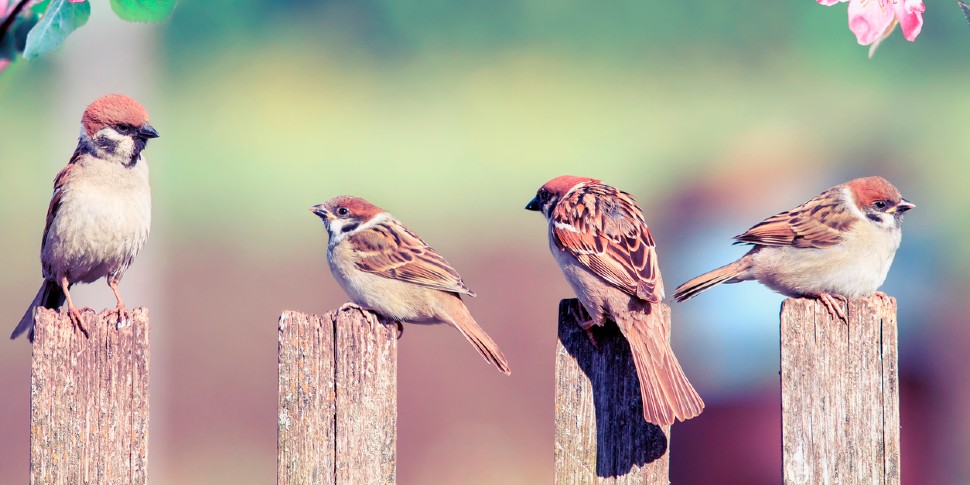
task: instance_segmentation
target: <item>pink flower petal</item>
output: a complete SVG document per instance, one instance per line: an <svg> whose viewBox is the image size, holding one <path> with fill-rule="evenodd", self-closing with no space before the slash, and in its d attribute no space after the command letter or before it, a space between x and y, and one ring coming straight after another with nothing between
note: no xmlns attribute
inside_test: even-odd
<svg viewBox="0 0 970 485"><path fill-rule="evenodd" d="M10 63L11 62L7 59L0 59L0 72L2 72Z"/></svg>
<svg viewBox="0 0 970 485"><path fill-rule="evenodd" d="M88 0L68 0L69 3L82 3Z"/></svg>
<svg viewBox="0 0 970 485"><path fill-rule="evenodd" d="M7 10L8 3L7 0L0 0L0 17L6 16L4 15Z"/></svg>
<svg viewBox="0 0 970 485"><path fill-rule="evenodd" d="M822 5L829 6L848 1L850 0L817 0L818 3Z"/></svg>
<svg viewBox="0 0 970 485"><path fill-rule="evenodd" d="M881 0L850 0L848 8L849 28L855 35L859 44L868 45L880 38L895 18L895 11L888 5L884 5ZM886 2L899 1L904 0L885 0Z"/></svg>
<svg viewBox="0 0 970 485"><path fill-rule="evenodd" d="M910 41L914 41L919 34L923 23L922 13L926 10L922 0L890 0L895 14L898 19L905 38Z"/></svg>

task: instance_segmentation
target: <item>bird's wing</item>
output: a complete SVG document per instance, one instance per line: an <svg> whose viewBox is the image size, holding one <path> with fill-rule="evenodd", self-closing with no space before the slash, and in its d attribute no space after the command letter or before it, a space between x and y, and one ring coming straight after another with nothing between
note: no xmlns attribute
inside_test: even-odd
<svg viewBox="0 0 970 485"><path fill-rule="evenodd" d="M64 194L65 188L65 184L72 174L78 167L77 161L83 154L83 147L79 140L79 144L68 163L55 177L53 187L53 192L47 213L45 226L42 238L41 246L42 250L46 245L49 231L60 207Z"/></svg>
<svg viewBox="0 0 970 485"><path fill-rule="evenodd" d="M582 264L609 283L631 295L652 303L660 302L664 296L664 289L658 266L654 240L632 196L605 184L586 184L572 191L559 201L550 218L551 238L559 249L568 252Z"/></svg>
<svg viewBox="0 0 970 485"><path fill-rule="evenodd" d="M358 258L356 265L358 269L384 277L403 281L439 290L459 293L475 296L474 292L465 285L457 271L441 256L416 235L395 219L389 219L384 222L349 236L348 240L354 245L354 251Z"/></svg>
<svg viewBox="0 0 970 485"><path fill-rule="evenodd" d="M735 236L736 244L750 244L770 246L791 246L801 248L823 248L832 246L841 242L844 234L859 218L848 210L843 202L839 187L834 187L811 200L791 210L783 212L768 218L751 228L741 235Z"/></svg>

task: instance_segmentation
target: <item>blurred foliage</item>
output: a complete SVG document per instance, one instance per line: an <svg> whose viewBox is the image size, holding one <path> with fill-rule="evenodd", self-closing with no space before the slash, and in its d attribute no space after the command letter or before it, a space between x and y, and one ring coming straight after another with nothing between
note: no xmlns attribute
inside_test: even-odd
<svg viewBox="0 0 970 485"><path fill-rule="evenodd" d="M160 25L164 65L158 82L160 103L147 103L164 137L151 146L158 196L180 228L275 241L275 232L256 229L287 215L341 192L353 192L382 203L407 220L421 222L448 216L469 232L481 217L530 228L536 223L517 211L541 182L565 172L595 175L637 193L651 212L650 202L693 177L730 161L730 151L752 139L759 145L751 156L856 175L865 167L896 167L916 184L931 181L940 189L926 192L947 212L969 209L956 189L968 146L961 127L969 102L962 92L969 67L958 62L969 34L957 9L929 5L924 32L915 44L893 35L872 61L845 26L845 13L810 1L773 3L747 9L714 1L704 7L672 3L661 8L628 0L605 7L578 2L491 2L289 1L253 3L241 8L228 0L181 3L170 21ZM45 64L0 77L0 111L12 106L11 94L37 98L44 90ZM0 118L2 133L25 136L39 128L41 109L17 109L18 119ZM949 224L946 236L965 236L966 228ZM964 266L970 266L970 248L957 248ZM49 154L54 161L71 148L65 145ZM16 155L37 161L39 155L26 149ZM805 188L805 198L825 187Z"/></svg>
<svg viewBox="0 0 970 485"><path fill-rule="evenodd" d="M112 9L121 19L132 22L159 22L166 19L171 14L175 7L176 0L111 0L110 4Z"/></svg>
<svg viewBox="0 0 970 485"><path fill-rule="evenodd" d="M90 16L90 4L86 2L73 3L66 0L52 0L43 16L37 24L35 28L31 30L27 36L23 57L29 60L51 52L58 48L71 33L85 24Z"/></svg>
<svg viewBox="0 0 970 485"><path fill-rule="evenodd" d="M773 2L745 8L725 2L706 2L702 8L692 3L669 3L660 8L652 4L630 0L615 1L606 6L575 0L554 1L498 0L399 2L386 0L336 1L287 0L236 7L232 0L186 2L168 27L170 51L176 55L207 55L188 46L229 44L241 37L258 44L282 33L297 31L318 41L340 40L364 48L368 53L394 59L428 49L458 51L467 54L519 49L524 45L538 44L566 51L569 55L584 54L624 60L640 56L676 59L684 55L709 57L726 55L751 62L794 55L856 61L864 59L865 49L856 45L848 28L844 9L822 7L811 1ZM960 48L955 39L965 39L966 32L957 11L951 6L931 2L927 9L919 52L899 47L903 39L890 39L910 60L924 62L948 57Z"/></svg>

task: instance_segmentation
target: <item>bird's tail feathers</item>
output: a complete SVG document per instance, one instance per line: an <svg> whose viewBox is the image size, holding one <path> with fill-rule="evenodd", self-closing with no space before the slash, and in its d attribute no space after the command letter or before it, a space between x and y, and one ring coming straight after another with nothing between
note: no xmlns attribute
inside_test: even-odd
<svg viewBox="0 0 970 485"><path fill-rule="evenodd" d="M730 282L745 272L750 268L750 265L746 257L696 277L679 286L675 291L673 296L677 301L681 302L694 297L698 294L711 288L721 283Z"/></svg>
<svg viewBox="0 0 970 485"><path fill-rule="evenodd" d="M689 381L674 354L669 341L666 321L660 310L659 306L655 305L649 314L632 312L626 317L628 321L620 324L630 345L640 385L644 418L648 422L663 426L673 424L675 420L684 421L700 415L704 407L704 402Z"/></svg>
<svg viewBox="0 0 970 485"><path fill-rule="evenodd" d="M61 287L52 281L45 280L34 299L31 303L21 320L10 336L11 339L15 339L23 333L27 331L27 337L29 341L33 342L34 334L34 315L35 309L39 307L56 309L64 304L66 297Z"/></svg>
<svg viewBox="0 0 970 485"><path fill-rule="evenodd" d="M449 323L453 324L469 342L475 347L485 360L494 365L506 375L510 375L511 371L506 358L498 346L492 339L477 323L468 311L464 304L459 298L455 298L455 304L448 308L448 312L452 319Z"/></svg>

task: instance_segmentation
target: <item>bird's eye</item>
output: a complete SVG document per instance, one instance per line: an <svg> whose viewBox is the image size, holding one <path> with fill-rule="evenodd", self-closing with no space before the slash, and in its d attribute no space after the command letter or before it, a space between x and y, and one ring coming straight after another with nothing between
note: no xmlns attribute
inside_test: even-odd
<svg viewBox="0 0 970 485"><path fill-rule="evenodd" d="M543 201L547 200L549 197L549 192L544 189L541 189L539 193L539 199Z"/></svg>
<svg viewBox="0 0 970 485"><path fill-rule="evenodd" d="M878 209L884 209L888 206L887 202L882 200L878 200L873 203L873 206Z"/></svg>
<svg viewBox="0 0 970 485"><path fill-rule="evenodd" d="M132 125L126 124L121 124L116 127L117 131L122 134L129 134L133 132L134 128Z"/></svg>
<svg viewBox="0 0 970 485"><path fill-rule="evenodd" d="M340 216L345 216L349 214L349 210L345 207L339 207L336 212Z"/></svg>

